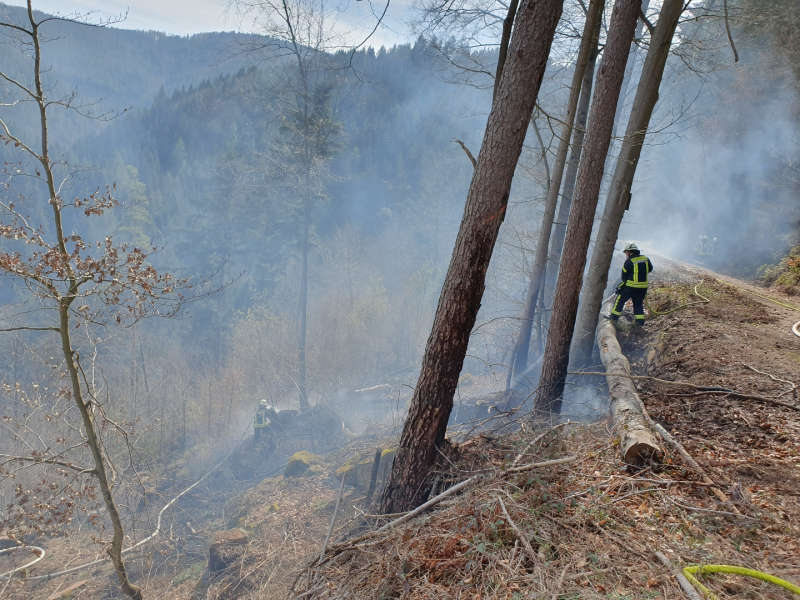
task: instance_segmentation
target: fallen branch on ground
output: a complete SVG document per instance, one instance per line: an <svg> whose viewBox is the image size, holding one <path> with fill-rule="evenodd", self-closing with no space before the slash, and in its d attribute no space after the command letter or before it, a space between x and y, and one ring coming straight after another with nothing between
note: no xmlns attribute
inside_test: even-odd
<svg viewBox="0 0 800 600"><path fill-rule="evenodd" d="M501 497L497 496L496 498L508 523L521 543L532 563L536 564L537 560L537 556L530 543L530 542L513 520L510 515Z"/></svg>
<svg viewBox="0 0 800 600"><path fill-rule="evenodd" d="M542 433L533 439L517 456L512 463L512 467L517 465L517 464L530 448L540 441L545 437L551 433L567 425L571 424L571 421L565 421L567 422L560 423Z"/></svg>
<svg viewBox="0 0 800 600"><path fill-rule="evenodd" d="M725 504L729 504L729 499L706 474L702 468L690 454L685 449L662 425L654 422L654 427L664 441L676 450L686 464L690 466L702 479L706 483L710 485L710 489L719 500ZM732 510L739 514L738 509L732 505Z"/></svg>
<svg viewBox="0 0 800 600"><path fill-rule="evenodd" d="M512 467L504 471L507 473L517 473L522 472L536 468L551 466L562 464L575 461L578 457L574 455L564 457L525 465Z"/></svg>
<svg viewBox="0 0 800 600"><path fill-rule="evenodd" d="M334 510L331 520L329 528L320 553L320 559L323 558L334 527L335 522L343 494L345 479L345 475L343 472L342 476Z"/></svg>
<svg viewBox="0 0 800 600"><path fill-rule="evenodd" d="M633 375L629 373L619 372L589 371L569 371L568 374L573 375L602 376L609 376L626 377L632 380L647 380L668 385L683 387L689 387L705 394L721 394L740 399L750 400L782 407L797 411L800 411L800 406L782 402L773 398L742 393L731 389L719 387L700 386L686 381L676 381L661 379L656 377L639 375Z"/></svg>
<svg viewBox="0 0 800 600"><path fill-rule="evenodd" d="M560 458L533 463L499 471L494 468L487 473L480 473L473 476L456 484L414 509L375 530L369 531L357 537L337 544L333 544L328 547L329 554L333 555L357 544L406 522L428 509L438 504L454 493L480 481L488 480L490 474L498 475L523 472L537 468L559 465L577 460L577 456L568 456ZM331 557L319 557L306 567L319 566L326 562Z"/></svg>
<svg viewBox="0 0 800 600"><path fill-rule="evenodd" d="M774 381L789 384L791 388L780 393L776 398L779 398L784 395L794 392L797 388L797 384L791 381L777 377L767 372L759 370L752 366L742 362L741 364L745 367L759 374L768 376Z"/></svg>
<svg viewBox="0 0 800 600"><path fill-rule="evenodd" d="M663 553L656 551L654 554L663 565L669 570L672 575L676 577L683 591L690 600L703 600L695 589L684 575L676 570L668 559Z"/></svg>

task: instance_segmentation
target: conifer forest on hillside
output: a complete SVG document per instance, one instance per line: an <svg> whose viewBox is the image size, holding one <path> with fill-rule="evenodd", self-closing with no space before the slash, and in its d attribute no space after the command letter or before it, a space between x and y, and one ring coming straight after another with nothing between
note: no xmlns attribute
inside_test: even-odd
<svg viewBox="0 0 800 600"><path fill-rule="evenodd" d="M472 0L412 3L409 42L387 47L342 36L337 24L352 8L311 0L218 2L250 29L183 36L129 29L67 5L54 17L31 1L0 5L0 490L0 598L780 598L800 594L800 437L800 17L792 0ZM642 290L642 312L619 295L630 286ZM374 32L392 5L372 5Z"/></svg>

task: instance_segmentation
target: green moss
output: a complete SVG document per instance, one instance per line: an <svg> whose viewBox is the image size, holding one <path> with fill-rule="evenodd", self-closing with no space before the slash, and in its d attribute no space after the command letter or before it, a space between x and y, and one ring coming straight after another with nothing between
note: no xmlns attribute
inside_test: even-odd
<svg viewBox="0 0 800 600"><path fill-rule="evenodd" d="M319 464L322 458L307 451L298 451L290 457L284 472L284 477L296 477L304 474L309 471L316 472L320 471Z"/></svg>

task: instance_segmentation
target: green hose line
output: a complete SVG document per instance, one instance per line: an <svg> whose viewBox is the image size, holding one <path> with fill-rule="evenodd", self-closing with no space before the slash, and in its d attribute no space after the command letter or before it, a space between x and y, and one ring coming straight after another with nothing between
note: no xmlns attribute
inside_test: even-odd
<svg viewBox="0 0 800 600"><path fill-rule="evenodd" d="M749 568L731 565L707 564L709 565L691 565L683 568L683 574L691 583L697 589L709 600L717 600L717 596L701 583L698 580L694 575L701 575L709 573L720 573L735 574L750 577L771 583L800 596L800 586L795 585L787 581L766 573Z"/></svg>
<svg viewBox="0 0 800 600"><path fill-rule="evenodd" d="M800 308L796 306L777 300L773 298L748 289L744 289L737 286L724 281L720 282L729 285L734 288L744 292L749 293L763 299L771 302L775 304L794 311L800 311Z"/></svg>
<svg viewBox="0 0 800 600"><path fill-rule="evenodd" d="M696 304L705 304L710 302L710 300L698 292L698 287L705 282L702 280L696 284L694 288L694 294L701 298L701 300L687 303L663 312L656 311L650 306L649 302L645 301L650 314L656 316L663 316L669 314Z"/></svg>

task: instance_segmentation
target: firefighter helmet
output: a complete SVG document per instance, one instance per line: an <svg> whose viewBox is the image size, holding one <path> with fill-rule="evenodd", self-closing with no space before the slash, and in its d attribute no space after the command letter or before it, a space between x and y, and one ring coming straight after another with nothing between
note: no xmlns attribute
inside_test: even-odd
<svg viewBox="0 0 800 600"><path fill-rule="evenodd" d="M638 252L639 248L635 242L628 242L625 246L623 251L626 252L630 251L634 251Z"/></svg>

